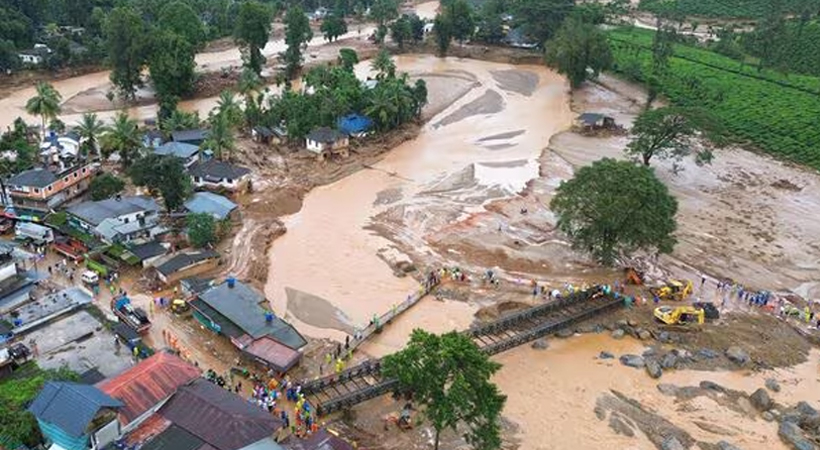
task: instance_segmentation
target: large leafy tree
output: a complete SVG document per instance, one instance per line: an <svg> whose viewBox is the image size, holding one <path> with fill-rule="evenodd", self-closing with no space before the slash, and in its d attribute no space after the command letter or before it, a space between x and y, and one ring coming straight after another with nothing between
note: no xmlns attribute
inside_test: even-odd
<svg viewBox="0 0 820 450"><path fill-rule="evenodd" d="M324 19L320 27L320 30L323 34L324 37L329 43L334 41L347 32L348 28L347 24L341 16L334 14L332 14Z"/></svg>
<svg viewBox="0 0 820 450"><path fill-rule="evenodd" d="M290 79L294 78L301 67L302 61L302 46L311 40L313 36L309 21L302 8L298 6L294 6L289 8L284 19L286 28L285 35L286 50L282 56L283 61L286 66L286 76Z"/></svg>
<svg viewBox="0 0 820 450"><path fill-rule="evenodd" d="M536 42L543 43L552 37L557 31L566 18L570 15L573 10L575 2L574 0L512 0L511 5L512 14L515 18L517 25L521 26L525 34L535 40Z"/></svg>
<svg viewBox="0 0 820 450"><path fill-rule="evenodd" d="M398 17L398 9L399 3L395 0L374 0L370 8L370 18L376 22L380 27L384 27L388 22Z"/></svg>
<svg viewBox="0 0 820 450"><path fill-rule="evenodd" d="M605 265L612 265L620 254L627 255L639 249L656 250L661 253L670 253L677 241L673 235L676 228L677 201L669 193L665 185L658 180L650 168L627 161L618 161L611 159L602 159L580 169L571 180L562 182L549 206L558 217L557 227L569 236L575 248L588 252Z"/></svg>
<svg viewBox="0 0 820 450"><path fill-rule="evenodd" d="M640 157L644 165L648 166L652 158L671 159L680 159L694 153L698 164L710 162L713 157L711 150L708 146L695 146L694 137L700 132L715 145L719 146L723 144L724 130L719 120L707 111L700 108L664 107L656 109L644 111L636 120L631 130L632 140L624 151L629 155Z"/></svg>
<svg viewBox="0 0 820 450"><path fill-rule="evenodd" d="M570 19L565 22L553 39L547 43L545 57L547 64L567 76L573 89L577 88L589 78L596 78L602 71L611 67L613 59L610 47L607 39L603 32L593 25L574 19Z"/></svg>
<svg viewBox="0 0 820 450"><path fill-rule="evenodd" d="M472 9L466 0L454 0L446 9L446 13L449 17L452 24L452 35L460 44L469 39L473 36L475 29L475 24Z"/></svg>
<svg viewBox="0 0 820 450"><path fill-rule="evenodd" d="M442 14L440 13L435 16L433 30L439 55L442 56L446 56L447 51L449 48L453 35L453 26L452 21L448 14Z"/></svg>
<svg viewBox="0 0 820 450"><path fill-rule="evenodd" d="M389 53L386 49L381 49L371 63L371 68L377 72L376 79L383 80L389 78L395 78L396 67Z"/></svg>
<svg viewBox="0 0 820 450"><path fill-rule="evenodd" d="M142 139L143 135L136 120L131 119L125 111L121 111L115 117L113 124L101 138L101 148L103 156L107 158L115 152L119 155L121 165L125 168L129 167L134 160L139 156L143 144Z"/></svg>
<svg viewBox="0 0 820 450"><path fill-rule="evenodd" d="M413 39L413 30L410 18L406 15L404 15L389 25L390 35L391 38L403 51L405 43L411 42Z"/></svg>
<svg viewBox="0 0 820 450"><path fill-rule="evenodd" d="M242 121L242 109L236 97L233 92L226 90L220 93L216 106L217 114L226 116L227 123L231 128L238 126Z"/></svg>
<svg viewBox="0 0 820 450"><path fill-rule="evenodd" d="M93 179L89 187L89 190L92 200L97 201L110 198L122 191L125 187L125 182L116 176L108 172L106 172Z"/></svg>
<svg viewBox="0 0 820 450"><path fill-rule="evenodd" d="M438 450L441 432L446 429L456 430L460 424L467 427L466 440L476 449L487 450L501 448L499 420L506 398L490 380L501 366L493 361L475 345L469 337L454 331L440 336L417 329L411 334L410 342L404 349L385 358L382 371L386 377L398 379L402 388L413 393L414 399L423 406L425 416L435 429L434 448Z"/></svg>
<svg viewBox="0 0 820 450"><path fill-rule="evenodd" d="M188 239L193 247L201 248L216 242L216 224L213 216L207 213L190 213L186 219L186 224Z"/></svg>
<svg viewBox="0 0 820 450"><path fill-rule="evenodd" d="M358 55L354 49L348 48L343 48L339 50L339 61L344 69L348 71L353 72L354 67L359 61Z"/></svg>
<svg viewBox="0 0 820 450"><path fill-rule="evenodd" d="M265 58L260 51L268 41L271 26L272 12L268 5L252 0L240 3L234 31L234 36L240 45L245 66L257 74L261 73L262 67L265 62Z"/></svg>
<svg viewBox="0 0 820 450"><path fill-rule="evenodd" d="M96 114L92 113L84 113L80 121L76 126L76 130L80 137L82 149L87 154L98 153L99 149L98 140L105 130L105 127L102 121L98 119Z"/></svg>
<svg viewBox="0 0 820 450"><path fill-rule="evenodd" d="M38 82L36 86L36 91L35 96L29 99L26 104L26 110L29 114L41 117L41 129L44 136L45 134L46 120L55 120L61 109L60 104L62 99L61 95L51 84L44 82Z"/></svg>
<svg viewBox="0 0 820 450"><path fill-rule="evenodd" d="M180 159L172 156L163 156L155 154L149 154L136 160L128 170L128 174L136 186L144 186L154 191L159 191L164 201L167 211L174 211L181 207L192 191L191 182Z"/></svg>
<svg viewBox="0 0 820 450"><path fill-rule="evenodd" d="M116 7L108 14L104 27L108 50L108 61L112 68L110 79L122 97L129 99L133 99L137 89L142 86L141 72L146 60L149 39L144 21L134 9L127 7Z"/></svg>
<svg viewBox="0 0 820 450"><path fill-rule="evenodd" d="M170 31L160 31L153 41L153 48L148 63L151 79L160 102L166 110L172 111L180 97L190 94L193 90L196 77L195 72L195 47L182 36Z"/></svg>
<svg viewBox="0 0 820 450"><path fill-rule="evenodd" d="M486 43L495 44L501 42L505 35L503 27L502 15L505 13L504 5L501 0L489 0L482 5L478 19L478 25L477 38Z"/></svg>
<svg viewBox="0 0 820 450"><path fill-rule="evenodd" d="M182 37L195 49L200 49L205 42L206 34L202 22L192 7L185 1L176 0L168 3L160 9L159 20L159 27L164 30L172 32Z"/></svg>

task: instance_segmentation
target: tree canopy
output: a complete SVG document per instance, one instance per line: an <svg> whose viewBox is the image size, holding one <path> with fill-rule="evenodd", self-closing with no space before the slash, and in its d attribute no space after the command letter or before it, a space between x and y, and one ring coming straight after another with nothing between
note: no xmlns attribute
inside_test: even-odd
<svg viewBox="0 0 820 450"><path fill-rule="evenodd" d="M172 32L184 38L195 50L200 48L205 44L206 33L201 21L194 9L186 2L179 0L168 2L160 11L159 20L159 28Z"/></svg>
<svg viewBox="0 0 820 450"><path fill-rule="evenodd" d="M105 172L94 178L90 184L89 189L92 200L97 201L110 198L119 193L125 188L125 182L116 176L108 172Z"/></svg>
<svg viewBox="0 0 820 450"><path fill-rule="evenodd" d="M553 38L546 45L545 59L548 65L555 68L558 72L567 76L573 89L578 88L585 81L590 78L595 78L603 71L611 67L613 59L607 38L602 31L593 25L571 17L564 23Z"/></svg>
<svg viewBox="0 0 820 450"><path fill-rule="evenodd" d="M55 120L61 109L60 103L62 100L62 96L51 84L44 82L38 82L36 86L36 92L35 96L29 99L26 104L26 111L30 114L41 117L42 128L42 132L45 133L46 125L46 120Z"/></svg>
<svg viewBox="0 0 820 450"><path fill-rule="evenodd" d="M472 9L466 0L456 0L446 7L446 13L449 17L452 27L452 37L460 43L470 39L473 35L475 30L475 24Z"/></svg>
<svg viewBox="0 0 820 450"><path fill-rule="evenodd" d="M191 182L180 159L172 156L158 155L152 153L137 159L128 170L128 174L136 186L144 186L153 191L159 191L164 201L167 211L175 211L181 207L192 191Z"/></svg>
<svg viewBox="0 0 820 450"><path fill-rule="evenodd" d="M194 46L183 37L171 31L159 31L153 42L153 48L148 60L148 65L150 72L151 80L160 103L168 109L173 110L178 99L187 95L193 91L196 78L195 71L196 64Z"/></svg>
<svg viewBox="0 0 820 450"><path fill-rule="evenodd" d="M344 18L335 14L332 14L324 19L320 27L320 30L323 34L324 38L329 42L333 42L347 32L348 28Z"/></svg>
<svg viewBox="0 0 820 450"><path fill-rule="evenodd" d="M260 50L265 47L269 37L271 24L272 12L268 6L257 1L251 0L239 4L239 10L234 31L234 37L240 45L244 64L248 68L260 75L265 59Z"/></svg>
<svg viewBox="0 0 820 450"><path fill-rule="evenodd" d="M656 109L644 111L636 120L630 132L633 139L624 151L629 155L640 157L644 165L648 166L653 157L664 159L680 159L694 153L698 164L711 162L713 156L710 148L706 146L697 147L693 139L700 130L716 145L722 145L724 132L719 120L705 110L698 108L674 107L664 107Z"/></svg>
<svg viewBox="0 0 820 450"><path fill-rule="evenodd" d="M186 219L186 228L188 239L193 247L200 248L216 243L217 239L216 234L216 224L213 216L207 213L189 213Z"/></svg>
<svg viewBox="0 0 820 450"><path fill-rule="evenodd" d="M606 158L578 170L573 178L560 184L549 206L558 218L557 227L569 236L575 248L588 252L604 265L612 265L620 254L627 255L639 249L656 250L661 253L671 253L676 242L674 234L676 227L675 215L678 207L676 199L670 195L665 185L658 180L650 168L627 161L618 161Z"/></svg>
<svg viewBox="0 0 820 450"><path fill-rule="evenodd" d="M282 57L286 67L286 75L290 80L297 75L302 63L302 45L310 41L313 36L309 21L301 7L296 6L288 9L284 20L286 28L285 35L285 41L287 48Z"/></svg>
<svg viewBox="0 0 820 450"><path fill-rule="evenodd" d="M81 148L85 154L97 153L99 151L98 142L100 137L106 129L102 121L98 119L96 114L92 113L84 113L80 121L75 128L80 137L81 143Z"/></svg>
<svg viewBox="0 0 820 450"><path fill-rule="evenodd" d="M453 24L449 14L438 13L435 17L433 31L439 55L440 56L446 56L448 50L453 36Z"/></svg>
<svg viewBox="0 0 820 450"><path fill-rule="evenodd" d="M133 99L137 89L142 86L141 72L147 56L147 44L150 40L143 20L135 10L129 7L118 7L111 11L105 20L104 28L108 49L108 61L112 69L110 77L111 81L121 96L127 99Z"/></svg>
<svg viewBox="0 0 820 450"><path fill-rule="evenodd" d="M133 160L139 156L139 152L142 147L142 141L143 133L139 128L136 120L131 119L125 111L121 111L115 117L113 124L101 138L101 148L103 156L107 158L114 153L118 154L121 165L125 168L129 167Z"/></svg>
<svg viewBox="0 0 820 450"><path fill-rule="evenodd" d="M499 420L506 398L490 380L501 366L493 361L475 345L469 337L456 332L452 332L438 336L416 328L411 335L410 341L404 349L384 358L382 370L385 377L398 379L402 389L412 392L414 400L423 405L425 417L435 429L434 448L438 450L441 431L447 429L456 430L459 425L465 425L467 429L465 437L474 448L484 450L497 449L501 445Z"/></svg>
<svg viewBox="0 0 820 450"><path fill-rule="evenodd" d="M517 25L521 27L524 33L539 43L543 43L552 38L567 17L572 13L575 2L574 0L511 0L511 4L510 8Z"/></svg>

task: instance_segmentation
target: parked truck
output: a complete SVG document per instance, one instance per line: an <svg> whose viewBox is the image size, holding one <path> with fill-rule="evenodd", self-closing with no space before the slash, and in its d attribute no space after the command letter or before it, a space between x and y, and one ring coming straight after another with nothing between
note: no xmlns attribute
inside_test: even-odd
<svg viewBox="0 0 820 450"><path fill-rule="evenodd" d="M111 306L113 312L121 321L140 334L146 333L150 327L151 323L145 311L139 307L135 307L127 296L123 295L113 298Z"/></svg>
<svg viewBox="0 0 820 450"><path fill-rule="evenodd" d="M52 244L52 249L56 252L74 261L82 261L84 256L88 252L88 248L80 241L70 238L61 238L56 239Z"/></svg>
<svg viewBox="0 0 820 450"><path fill-rule="evenodd" d="M15 227L15 239L20 240L31 240L37 243L50 243L54 241L54 234L52 229L44 226L29 222L18 221Z"/></svg>

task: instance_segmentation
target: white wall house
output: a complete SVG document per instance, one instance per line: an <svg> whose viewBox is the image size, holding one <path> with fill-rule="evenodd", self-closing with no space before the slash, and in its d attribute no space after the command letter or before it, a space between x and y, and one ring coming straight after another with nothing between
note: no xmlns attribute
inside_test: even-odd
<svg viewBox="0 0 820 450"><path fill-rule="evenodd" d="M250 170L244 167L235 165L222 161L212 159L207 161L196 163L189 168L189 174L191 175L194 186L198 188L211 189L217 190L222 189L234 191L244 189L250 180Z"/></svg>
<svg viewBox="0 0 820 450"><path fill-rule="evenodd" d="M333 154L337 154L342 157L346 157L350 154L348 152L349 140L348 136L336 130L331 129L327 127L323 127L314 130L306 136L306 146L307 150L317 155L320 160L328 157Z"/></svg>

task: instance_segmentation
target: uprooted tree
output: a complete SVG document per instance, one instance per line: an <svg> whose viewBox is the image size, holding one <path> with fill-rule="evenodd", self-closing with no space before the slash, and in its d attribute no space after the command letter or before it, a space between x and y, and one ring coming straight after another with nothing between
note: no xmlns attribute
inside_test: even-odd
<svg viewBox="0 0 820 450"><path fill-rule="evenodd" d="M435 429L434 446L438 450L441 431L447 429L457 430L460 424L466 428L465 437L475 450L488 450L501 448L499 417L506 399L489 379L502 367L491 360L466 336L456 332L438 335L415 329L412 334L409 344L402 350L385 358L383 365L383 371L386 377L398 379L401 389L412 392L414 400L422 405L424 415Z"/></svg>
<svg viewBox="0 0 820 450"><path fill-rule="evenodd" d="M619 255L627 255L639 249L656 250L660 253L670 253L677 241L673 235L676 228L675 216L678 206L676 199L670 195L665 185L656 178L652 169L629 162L605 158L578 170L573 178L561 184L549 205L558 217L557 227L569 236L575 248L588 252L604 265L612 265Z"/></svg>

